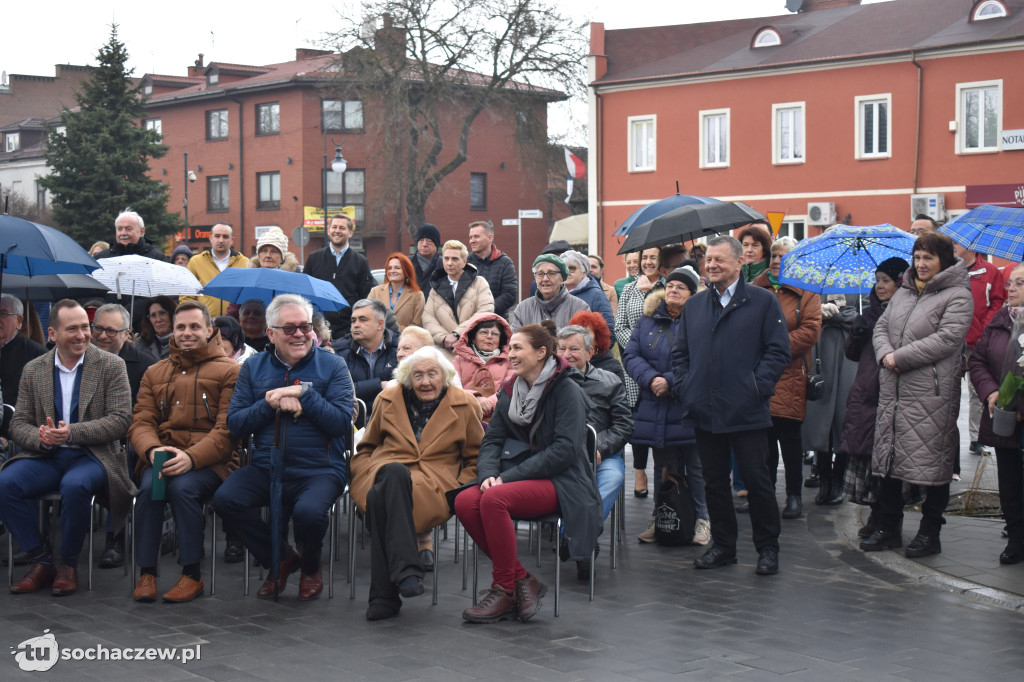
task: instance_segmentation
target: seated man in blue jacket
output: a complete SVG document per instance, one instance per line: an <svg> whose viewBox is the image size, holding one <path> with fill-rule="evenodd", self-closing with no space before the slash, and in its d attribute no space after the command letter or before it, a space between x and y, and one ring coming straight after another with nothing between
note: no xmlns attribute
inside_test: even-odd
<svg viewBox="0 0 1024 682"><path fill-rule="evenodd" d="M386 328L385 324L388 311L383 303L375 299L361 299L352 305L351 313L350 336L334 342L333 346L336 352L347 364L354 384L356 396L365 403L368 411L372 411L376 397L391 379L394 369L398 366L397 353L398 334Z"/></svg>
<svg viewBox="0 0 1024 682"><path fill-rule="evenodd" d="M272 565L270 528L260 515L261 507L270 504L271 478L271 454L274 438L275 411L281 410L283 462L282 508L291 512L295 538L302 555L284 542L278 580L268 577L256 595L267 599L284 590L290 574L301 567L299 599L315 599L322 590L321 558L322 542L329 525L328 510L344 490L346 471L344 456L346 436L352 427L353 390L346 363L338 356L313 346L312 305L299 295L285 294L275 297L266 310L267 331L270 342L266 350L250 358L241 368L229 408L228 428L237 437L253 436L251 464L234 472L219 488L213 499L214 508L264 568Z"/></svg>

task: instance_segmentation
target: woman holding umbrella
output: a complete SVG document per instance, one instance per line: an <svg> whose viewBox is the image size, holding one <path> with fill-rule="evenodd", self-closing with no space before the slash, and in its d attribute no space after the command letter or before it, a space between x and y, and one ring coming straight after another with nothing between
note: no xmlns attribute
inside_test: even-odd
<svg viewBox="0 0 1024 682"><path fill-rule="evenodd" d="M965 264L954 255L952 241L946 235L933 233L918 237L913 246L913 267L904 275L902 283L875 327L873 338L876 360L881 364L879 401L872 464L873 475L880 478L878 528L860 544L863 551L878 551L902 546L903 482L928 487L919 531L905 551L909 558L941 553L939 537L955 460L960 454L959 434L956 423L959 411L965 337L973 315L973 300Z"/></svg>

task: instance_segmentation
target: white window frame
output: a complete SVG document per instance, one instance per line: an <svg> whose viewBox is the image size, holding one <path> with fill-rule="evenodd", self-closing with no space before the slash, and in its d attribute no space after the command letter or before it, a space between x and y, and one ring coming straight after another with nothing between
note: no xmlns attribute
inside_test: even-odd
<svg viewBox="0 0 1024 682"><path fill-rule="evenodd" d="M144 126L146 130L154 130L162 140L162 118L150 118L144 120Z"/></svg>
<svg viewBox="0 0 1024 682"><path fill-rule="evenodd" d="M790 236L799 241L807 237L807 215L786 215L781 224L776 238L783 236Z"/></svg>
<svg viewBox="0 0 1024 682"><path fill-rule="evenodd" d="M730 108L719 108L721 109L703 110L699 111L699 168L729 168L731 153L730 124ZM725 160L710 161L708 157L707 123L713 118L722 118L722 123L719 129L719 136L724 136Z"/></svg>
<svg viewBox="0 0 1024 682"><path fill-rule="evenodd" d="M988 0L979 4L975 9L972 16L972 21L981 21L990 19L1003 18L1008 15L1006 7L1004 3L997 0ZM992 13L985 10L994 10Z"/></svg>
<svg viewBox="0 0 1024 682"><path fill-rule="evenodd" d="M20 132L10 132L4 134L4 152L13 152L17 151L21 148L20 139Z"/></svg>
<svg viewBox="0 0 1024 682"><path fill-rule="evenodd" d="M781 37L778 31L773 28L765 28L758 32L754 39L752 47L756 49L781 45Z"/></svg>
<svg viewBox="0 0 1024 682"><path fill-rule="evenodd" d="M892 154L892 97L891 92L871 95L859 96L854 96L855 112L855 159L875 159L890 158ZM887 109L886 128L887 151L870 153L864 151L864 126L863 105L875 102L884 102ZM876 148L877 146L877 133L876 135Z"/></svg>
<svg viewBox="0 0 1024 682"><path fill-rule="evenodd" d="M1003 117L1003 79L996 80L956 83L956 115L955 154L993 153L1001 150L1001 136ZM986 89L995 88L998 96L998 102L996 114L996 128L995 145L990 147L980 146L976 148L966 148L966 128L963 116L963 100L965 91ZM979 127L979 142L984 138L984 130Z"/></svg>
<svg viewBox="0 0 1024 682"><path fill-rule="evenodd" d="M771 123L772 135L772 164L777 165L804 164L807 159L806 136L806 102L796 102L780 103L772 104L772 119ZM802 154L799 158L782 159L779 148L779 138L780 134L778 122L780 110L799 109L801 117L799 140Z"/></svg>
<svg viewBox="0 0 1024 682"><path fill-rule="evenodd" d="M657 164L657 118L655 114L639 116L632 116L627 118L627 172L651 172L656 170ZM652 127L652 138L651 147L648 151L649 163L642 166L634 164L634 130L638 125L649 123Z"/></svg>

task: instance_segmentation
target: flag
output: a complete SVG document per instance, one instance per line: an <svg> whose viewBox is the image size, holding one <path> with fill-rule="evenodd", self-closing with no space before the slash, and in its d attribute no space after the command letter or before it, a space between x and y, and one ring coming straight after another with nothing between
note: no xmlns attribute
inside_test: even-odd
<svg viewBox="0 0 1024 682"><path fill-rule="evenodd" d="M567 183L567 195L565 201L568 205L571 196L575 179L581 178L585 177L585 166L584 162L567 148L564 148L565 158L568 172Z"/></svg>

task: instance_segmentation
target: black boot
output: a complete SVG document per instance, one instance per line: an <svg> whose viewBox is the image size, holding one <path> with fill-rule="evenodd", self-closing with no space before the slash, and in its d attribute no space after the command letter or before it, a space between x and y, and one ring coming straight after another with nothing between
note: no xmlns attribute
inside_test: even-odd
<svg viewBox="0 0 1024 682"><path fill-rule="evenodd" d="M832 506L842 504L844 496L844 491L845 483L844 479L846 466L848 457L845 453L837 453L832 467L830 481L830 494L826 502L827 505Z"/></svg>
<svg viewBox="0 0 1024 682"><path fill-rule="evenodd" d="M905 556L909 558L918 558L941 553L941 545L938 532L928 534L923 528L915 537L907 547L905 551Z"/></svg>
<svg viewBox="0 0 1024 682"><path fill-rule="evenodd" d="M819 476L818 469L817 465L812 465L811 470L809 476L805 479L804 484L804 488L817 488L819 485Z"/></svg>
<svg viewBox="0 0 1024 682"><path fill-rule="evenodd" d="M801 496L795 495L787 495L786 503L781 515L783 519L796 519L802 517L802 500Z"/></svg>
<svg viewBox="0 0 1024 682"><path fill-rule="evenodd" d="M819 481L818 492L815 498L815 505L828 505L831 498L831 480L827 477L822 477Z"/></svg>
<svg viewBox="0 0 1024 682"><path fill-rule="evenodd" d="M874 510L872 509L864 526L861 527L858 531L858 537L862 538L866 538L871 536L877 528L877 518Z"/></svg>
<svg viewBox="0 0 1024 682"><path fill-rule="evenodd" d="M123 532L115 537L113 533L107 533L105 547L99 564L100 568L111 568L122 567L124 564L124 554L125 540Z"/></svg>

